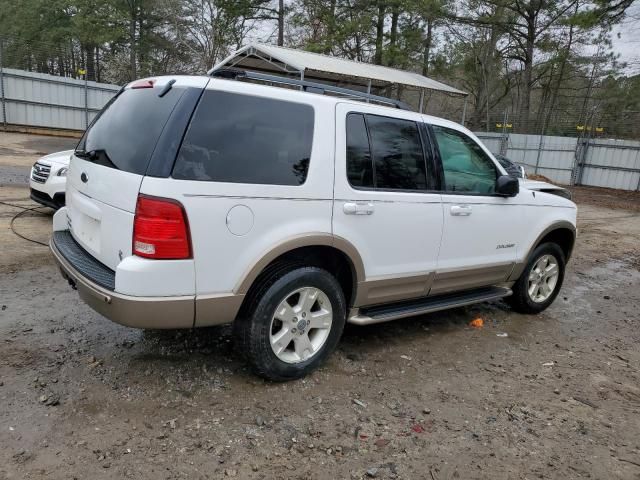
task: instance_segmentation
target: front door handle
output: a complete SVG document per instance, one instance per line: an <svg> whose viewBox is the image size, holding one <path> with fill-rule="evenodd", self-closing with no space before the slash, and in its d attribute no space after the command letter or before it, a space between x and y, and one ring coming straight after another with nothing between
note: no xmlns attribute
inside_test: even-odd
<svg viewBox="0 0 640 480"><path fill-rule="evenodd" d="M467 216L471 215L472 211L472 207L465 205L455 205L450 207L450 212L452 216Z"/></svg>
<svg viewBox="0 0 640 480"><path fill-rule="evenodd" d="M343 210L345 214L350 215L372 215L374 212L374 207L373 203L369 202L348 202L343 205Z"/></svg>

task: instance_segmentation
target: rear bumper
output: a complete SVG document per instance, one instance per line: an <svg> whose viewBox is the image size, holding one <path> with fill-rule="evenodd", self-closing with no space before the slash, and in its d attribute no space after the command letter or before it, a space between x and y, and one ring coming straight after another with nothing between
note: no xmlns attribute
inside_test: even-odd
<svg viewBox="0 0 640 480"><path fill-rule="evenodd" d="M68 280L78 291L81 298L98 313L115 322L130 327L148 329L169 329L190 328L194 327L195 313L195 296L159 297L145 297L122 295L100 285L83 274L72 264L72 260L65 257L56 244L54 235L50 243L51 250L64 278Z"/></svg>

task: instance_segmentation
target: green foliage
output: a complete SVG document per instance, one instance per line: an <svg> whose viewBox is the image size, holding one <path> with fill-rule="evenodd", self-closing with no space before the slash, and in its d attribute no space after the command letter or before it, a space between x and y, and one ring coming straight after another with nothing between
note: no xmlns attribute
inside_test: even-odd
<svg viewBox="0 0 640 480"><path fill-rule="evenodd" d="M285 15L284 37L286 46L414 71L470 91L467 120L471 128L492 129L507 111L514 124L514 131L564 131L590 116L611 116L623 110L640 110L640 94L637 77L625 79L610 44L611 25L621 20L633 0L286 0L281 13L278 0L0 0L0 31L5 66L79 78L86 69L88 79L122 84L135 78L166 73L203 73L251 38L274 43L278 35L280 13ZM463 102L446 97L426 96L427 111L459 120ZM405 99L417 105L418 93L389 88L379 93L405 95ZM572 119L563 123L558 120L559 114Z"/></svg>

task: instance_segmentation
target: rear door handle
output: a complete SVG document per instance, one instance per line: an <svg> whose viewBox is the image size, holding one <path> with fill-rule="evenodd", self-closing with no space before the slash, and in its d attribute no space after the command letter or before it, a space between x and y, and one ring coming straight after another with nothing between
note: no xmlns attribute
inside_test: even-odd
<svg viewBox="0 0 640 480"><path fill-rule="evenodd" d="M350 215L372 215L374 212L374 207L373 203L369 202L348 202L343 205L343 210L345 214Z"/></svg>
<svg viewBox="0 0 640 480"><path fill-rule="evenodd" d="M471 215L473 209L469 206L463 205L453 205L455 206L451 206L450 211L451 215L456 216L467 216Z"/></svg>

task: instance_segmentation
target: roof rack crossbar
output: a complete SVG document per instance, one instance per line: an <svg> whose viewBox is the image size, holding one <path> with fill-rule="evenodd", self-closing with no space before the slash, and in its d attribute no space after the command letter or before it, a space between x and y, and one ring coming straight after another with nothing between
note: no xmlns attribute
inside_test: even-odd
<svg viewBox="0 0 640 480"><path fill-rule="evenodd" d="M331 93L342 95L352 99L370 101L392 106L404 110L413 110L410 106L402 101L345 88L320 83L301 80L275 75L266 74L233 68L220 68L211 72L209 76L230 79L243 79L254 80L278 84L301 87L305 91L311 93L318 93L322 94Z"/></svg>

